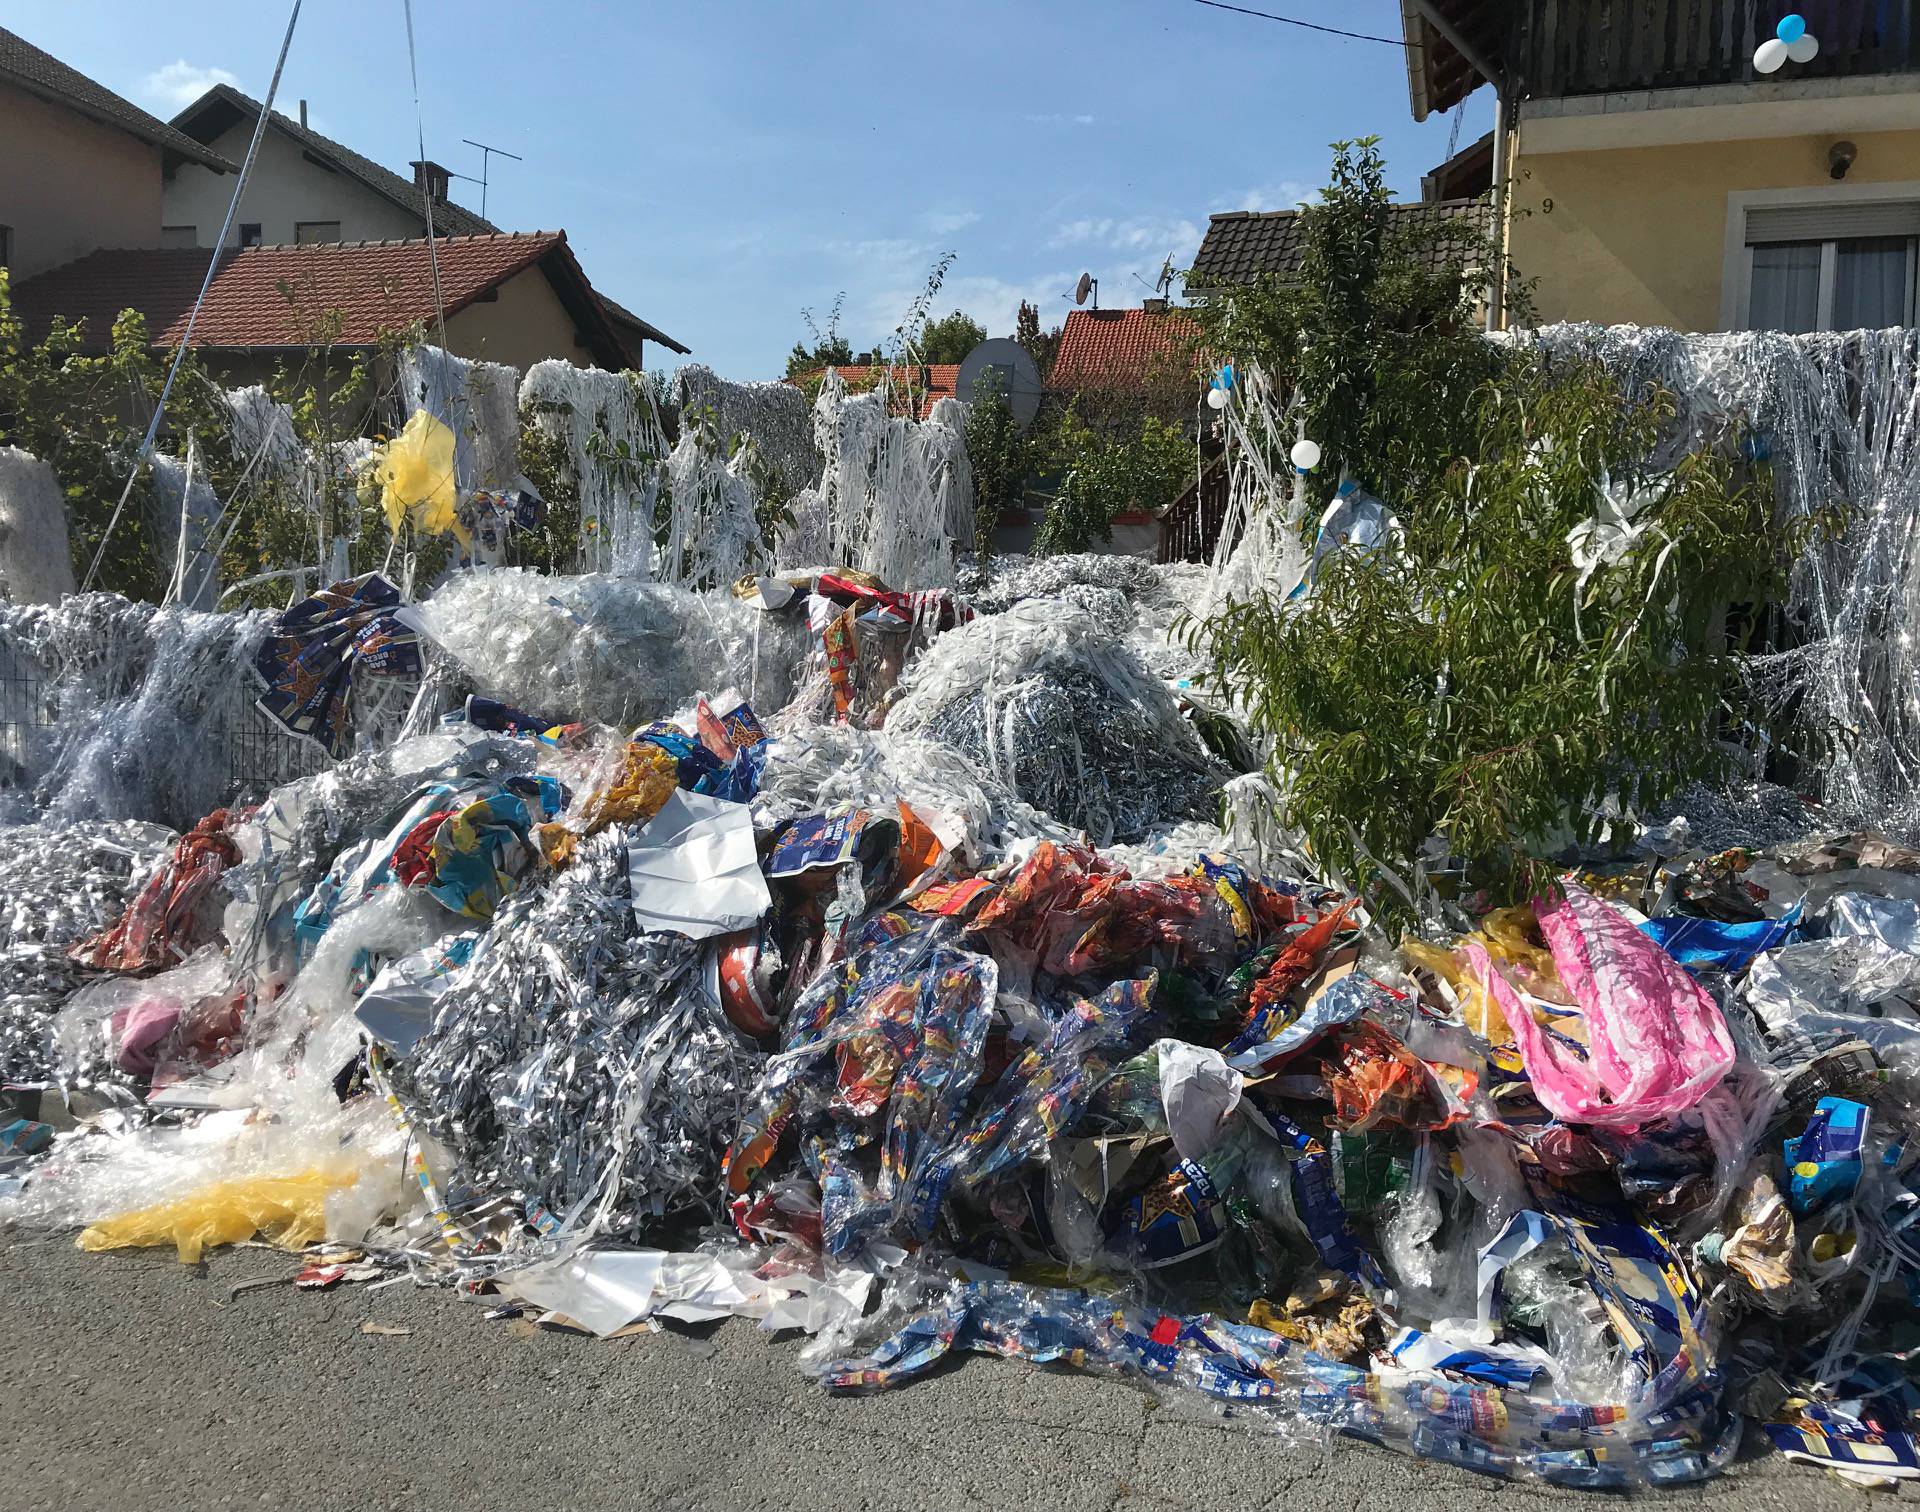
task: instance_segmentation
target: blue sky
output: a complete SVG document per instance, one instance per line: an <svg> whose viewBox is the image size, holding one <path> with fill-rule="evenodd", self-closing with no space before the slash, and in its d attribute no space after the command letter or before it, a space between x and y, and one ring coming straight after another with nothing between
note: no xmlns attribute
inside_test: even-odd
<svg viewBox="0 0 1920 1512"><path fill-rule="evenodd" d="M1136 305L1165 257L1190 260L1211 211L1288 207L1323 181L1331 140L1379 134L1395 189L1416 196L1420 174L1446 156L1451 119L1411 122L1402 52L1171 0L979 0L933 5L847 0L802 5L791 0L458 0L414 0L428 156L477 176L476 138L524 155L525 165L496 160L487 214L506 229L563 228L595 285L694 348L694 357L737 379L778 376L807 306L820 313L845 289L844 331L857 349L886 340L941 252L958 254L935 311L965 308L996 334L1009 334L1017 300L1030 297L1054 325L1081 270L1100 278L1103 306ZM0 0L0 23L164 118L221 77L261 96L285 25L286 0ZM313 126L402 172L417 152L400 0L307 0L279 98L289 114L306 97ZM1399 0L1248 0L1256 7L1381 36L1397 36ZM1462 144L1491 126L1490 91L1468 104ZM457 184L455 198L478 208L478 186Z"/></svg>

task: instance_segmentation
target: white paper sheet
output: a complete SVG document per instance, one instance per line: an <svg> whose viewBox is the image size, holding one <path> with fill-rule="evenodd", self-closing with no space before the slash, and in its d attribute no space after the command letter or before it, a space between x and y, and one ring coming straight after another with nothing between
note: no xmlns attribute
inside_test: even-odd
<svg viewBox="0 0 1920 1512"><path fill-rule="evenodd" d="M760 869L750 811L747 805L677 790L629 847L628 863L633 909L642 928L704 939L752 927L771 906L771 895Z"/></svg>

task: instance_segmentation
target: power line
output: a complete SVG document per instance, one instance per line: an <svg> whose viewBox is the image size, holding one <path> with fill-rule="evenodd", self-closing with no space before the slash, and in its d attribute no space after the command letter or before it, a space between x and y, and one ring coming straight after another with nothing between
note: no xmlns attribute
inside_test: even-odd
<svg viewBox="0 0 1920 1512"><path fill-rule="evenodd" d="M1272 21L1316 32L1354 40L1368 41L1405 49L1413 45L1400 38L1391 38L1349 31L1228 3L1223 0L1193 0L1199 4L1221 10Z"/></svg>

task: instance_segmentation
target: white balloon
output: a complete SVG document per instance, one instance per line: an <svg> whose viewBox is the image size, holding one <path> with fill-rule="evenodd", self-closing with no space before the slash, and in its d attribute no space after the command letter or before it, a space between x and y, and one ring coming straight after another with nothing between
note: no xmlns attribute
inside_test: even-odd
<svg viewBox="0 0 1920 1512"><path fill-rule="evenodd" d="M1756 71L1765 74L1771 74L1779 70L1787 60L1789 55L1788 45L1776 37L1763 42L1756 50L1753 61Z"/></svg>
<svg viewBox="0 0 1920 1512"><path fill-rule="evenodd" d="M1810 33L1805 33L1787 46L1787 56L1796 63L1808 63L1818 54L1819 46L1817 39Z"/></svg>
<svg viewBox="0 0 1920 1512"><path fill-rule="evenodd" d="M1309 471L1318 466L1322 458L1322 449L1317 443L1310 439L1303 438L1295 443L1290 454L1293 465L1300 471Z"/></svg>
<svg viewBox="0 0 1920 1512"><path fill-rule="evenodd" d="M1214 411L1222 410L1226 407L1228 400L1228 394L1222 389L1216 387L1208 389L1207 402Z"/></svg>

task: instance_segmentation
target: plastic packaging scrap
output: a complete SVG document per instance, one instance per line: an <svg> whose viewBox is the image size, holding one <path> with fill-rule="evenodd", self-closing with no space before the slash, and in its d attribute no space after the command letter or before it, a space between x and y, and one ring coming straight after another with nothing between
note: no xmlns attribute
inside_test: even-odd
<svg viewBox="0 0 1920 1512"><path fill-rule="evenodd" d="M403 621L400 592L376 572L335 584L300 602L275 619L260 644L254 666L264 690L257 701L262 712L293 733L315 741L337 760L351 745L350 700L357 671L378 677L417 679L423 670L417 638Z"/></svg>
<svg viewBox="0 0 1920 1512"><path fill-rule="evenodd" d="M1182 689L1164 633L1187 582L1149 564L1074 559L967 570L960 593L819 567L702 592L628 578L468 572L408 610L366 580L334 586L274 629L320 683L364 624L418 627L424 678L405 733L228 811L210 804L187 835L0 830L31 879L4 881L9 1064L68 1100L68 1130L0 1123L0 1216L85 1230L84 1244L352 1243L421 1281L492 1292L599 1336L667 1318L738 1316L815 1333L802 1365L833 1391L887 1390L966 1350L1124 1372L1293 1434L1349 1433L1487 1472L1595 1489L1696 1482L1727 1466L1749 1418L1783 1451L1862 1479L1918 1469L1910 1312L1920 1284L1920 855L1877 833L1830 834L1796 797L1691 793L1626 856L1592 863L1454 937L1386 941L1363 901L1325 884L1274 816L1272 781L1215 756L1235 735ZM865 448L949 503L951 476L877 406L831 405L833 471ZM858 494L813 501L876 560L912 553Z"/></svg>

